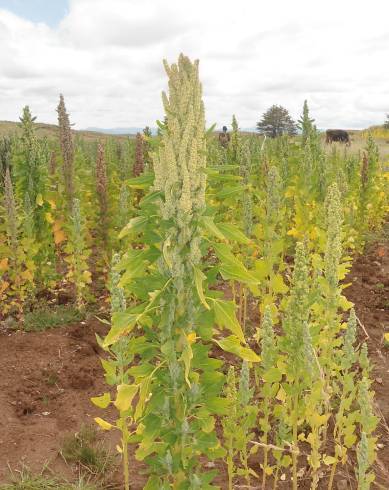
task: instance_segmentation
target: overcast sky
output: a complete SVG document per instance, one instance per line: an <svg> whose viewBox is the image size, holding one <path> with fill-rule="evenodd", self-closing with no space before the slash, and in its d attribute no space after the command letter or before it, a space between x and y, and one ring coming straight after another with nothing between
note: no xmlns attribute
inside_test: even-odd
<svg viewBox="0 0 389 490"><path fill-rule="evenodd" d="M164 57L173 63L181 51L193 58L200 58L200 74L203 84L207 123L230 124L232 114L236 114L241 127L254 127L262 112L274 103L284 105L297 119L306 97L318 127L360 128L382 122L389 111L389 0L325 0L280 0L274 1L238 0L0 0L0 120L17 120L23 106L28 104L40 122L55 122L58 94L62 91L76 129L91 126L106 127L155 126L155 120L163 117L160 94L167 84L161 61Z"/></svg>

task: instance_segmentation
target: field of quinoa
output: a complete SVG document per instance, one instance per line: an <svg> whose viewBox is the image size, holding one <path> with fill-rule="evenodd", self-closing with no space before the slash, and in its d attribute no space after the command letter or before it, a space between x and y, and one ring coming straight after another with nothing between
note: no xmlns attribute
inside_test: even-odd
<svg viewBox="0 0 389 490"><path fill-rule="evenodd" d="M297 134L272 137L241 131L235 115L227 139L206 126L198 62L181 55L175 64L164 62L169 90L161 96L165 115L155 136L148 127L134 137L119 137L73 131L62 94L57 108L58 126L39 125L26 105L18 124L2 128L0 143L0 490L102 490L106 489L159 490L255 489L270 490L361 490L389 488L389 162L389 135L375 131L351 132L351 142L326 144L305 101Z"/></svg>

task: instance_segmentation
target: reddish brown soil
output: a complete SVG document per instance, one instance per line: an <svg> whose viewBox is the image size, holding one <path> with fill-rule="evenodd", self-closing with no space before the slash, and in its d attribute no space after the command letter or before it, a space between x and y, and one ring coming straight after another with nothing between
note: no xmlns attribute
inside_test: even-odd
<svg viewBox="0 0 389 490"><path fill-rule="evenodd" d="M94 333L103 334L104 329L98 320L91 320L82 324L64 327L37 333L10 332L0 331L0 482L6 481L9 476L9 468L18 469L22 462L33 471L40 471L46 462L55 473L70 479L78 471L65 463L59 453L64 436L78 431L82 424L95 425L93 418L97 416L104 417L105 413L90 402L90 398L107 391L99 358L99 350ZM114 455L116 442L114 431L103 434ZM135 483L143 481L134 470L131 478ZM113 412L107 417L113 417Z"/></svg>
<svg viewBox="0 0 389 490"><path fill-rule="evenodd" d="M37 333L10 332L0 329L0 482L8 481L9 468L16 469L23 462L34 471L40 471L46 462L55 473L71 478L77 471L66 464L59 453L64 434L77 432L82 424L92 424L95 416L104 416L104 412L91 404L90 398L107 390L99 360L100 353L93 333L104 334L104 327L95 319L80 324ZM363 257L357 258L347 281L353 284L345 290L346 297L356 304L356 312L362 325L359 338L362 342L368 334L367 341L371 358L374 365L374 389L376 393L377 412L381 415L380 434L380 446L376 468L378 488L389 489L389 376L389 350L383 346L383 333L389 331L389 244L373 245ZM144 468L131 457L130 474L133 490L142 490L145 480L141 473ZM339 471L337 485L339 490L356 489L352 467ZM227 489L225 468L219 468L220 474L217 480L222 489ZM116 442L114 433L104 433L108 447L114 448ZM279 488L288 489L291 483L280 483ZM305 489L305 481L300 481L300 490ZM120 472L112 480L120 481ZM253 481L253 488L259 488L258 483ZM320 488L326 488L323 478ZM107 418L115 416L112 411Z"/></svg>
<svg viewBox="0 0 389 490"><path fill-rule="evenodd" d="M352 270L345 281L353 284L345 290L345 294L350 301L354 302L357 315L360 321L359 340L367 342L370 358L374 367L372 375L374 381L373 386L376 396L376 413L380 417L379 434L379 447L376 468L376 488L389 489L389 357L389 348L384 346L383 334L389 332L389 244L387 241L370 246L365 254L355 260Z"/></svg>

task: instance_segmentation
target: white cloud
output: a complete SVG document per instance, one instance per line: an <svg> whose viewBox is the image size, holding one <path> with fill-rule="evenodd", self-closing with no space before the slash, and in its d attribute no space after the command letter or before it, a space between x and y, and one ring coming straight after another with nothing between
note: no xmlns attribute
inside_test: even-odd
<svg viewBox="0 0 389 490"><path fill-rule="evenodd" d="M363 0L330 0L320 3L307 0L264 3L257 0L196 0L109 0L71 0L68 14L56 28L22 19L5 10L0 10L0 119L16 120L24 104L29 104L40 121L55 122L58 93L63 91L72 120L78 128L89 126L135 126L154 125L155 119L163 117L159 92L167 86L161 60L166 58L173 63L181 50L193 58L200 58L208 124L216 121L219 126L230 122L232 114L236 114L242 127L254 126L261 113L274 103L285 105L297 119L304 99L308 99L313 114L319 127L360 127L382 122L389 109L389 29L387 25L389 6L386 0L376 0L367 6Z"/></svg>

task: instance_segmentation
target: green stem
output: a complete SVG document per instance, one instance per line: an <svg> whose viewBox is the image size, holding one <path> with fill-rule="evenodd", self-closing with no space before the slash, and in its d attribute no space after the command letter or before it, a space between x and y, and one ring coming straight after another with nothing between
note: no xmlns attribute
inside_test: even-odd
<svg viewBox="0 0 389 490"><path fill-rule="evenodd" d="M243 290L243 315L242 324L243 332L246 333L246 326L247 308L247 291L245 287Z"/></svg>
<svg viewBox="0 0 389 490"><path fill-rule="evenodd" d="M279 469L279 465L277 465L276 473L275 473L273 486L273 490L276 490L277 488L278 481Z"/></svg>
<svg viewBox="0 0 389 490"><path fill-rule="evenodd" d="M126 417L124 415L121 419L122 429L122 438L123 460L123 475L124 473L125 490L130 490L129 477L128 453L128 434Z"/></svg>
<svg viewBox="0 0 389 490"><path fill-rule="evenodd" d="M268 462L268 452L269 448L267 447L268 441L268 431L264 432L263 441L265 446L264 447L263 473L262 482L262 490L265 490L266 480L267 477L266 470ZM267 427L269 418L269 412L268 408L267 408L270 402L269 397L264 398L265 410L265 419L264 426Z"/></svg>
<svg viewBox="0 0 389 490"><path fill-rule="evenodd" d="M293 490L298 490L297 481L297 467L298 459L297 455L298 441L298 412L297 414L298 406L298 393L295 393L293 400L293 425L292 429L293 433L293 443L294 449L292 454L293 472Z"/></svg>

